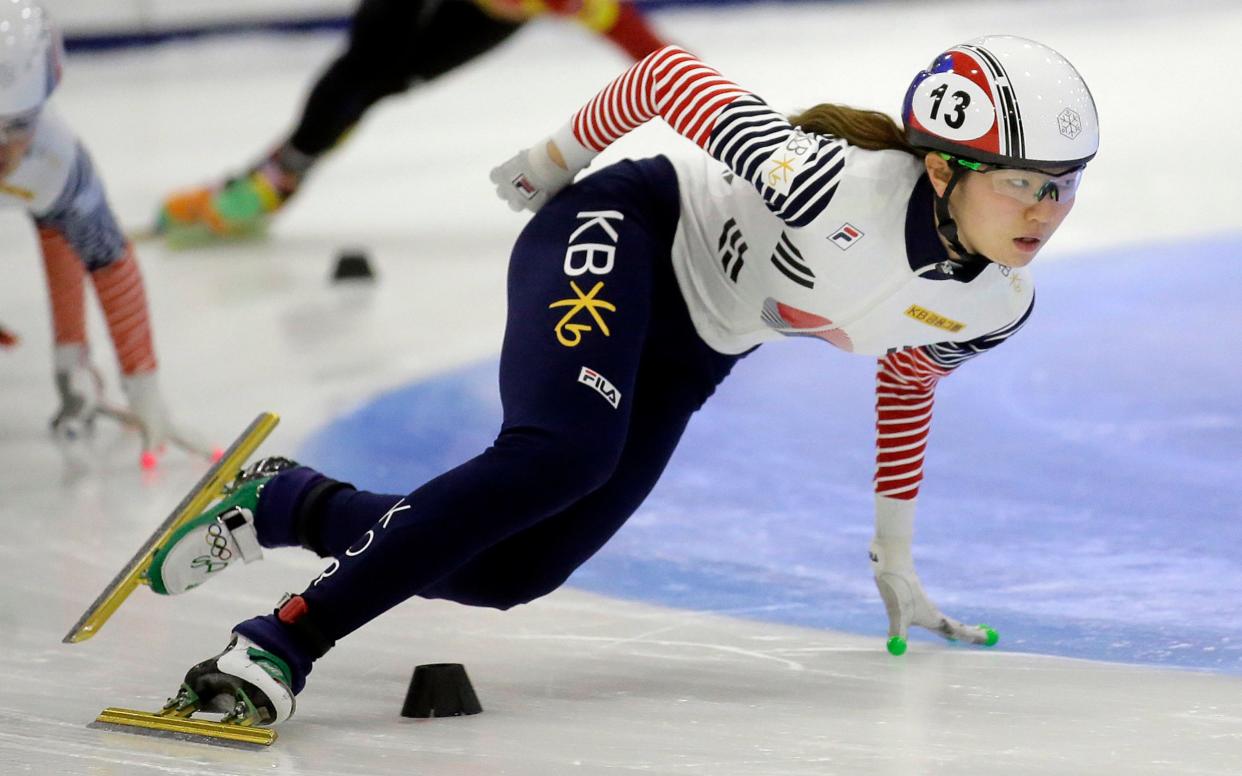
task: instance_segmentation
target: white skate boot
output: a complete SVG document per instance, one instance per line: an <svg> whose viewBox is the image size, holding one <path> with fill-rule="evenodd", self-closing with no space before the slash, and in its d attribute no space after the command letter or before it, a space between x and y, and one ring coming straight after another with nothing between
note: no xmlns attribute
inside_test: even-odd
<svg viewBox="0 0 1242 776"><path fill-rule="evenodd" d="M153 592L163 595L177 595L194 588L221 572L239 559L247 564L261 559L263 554L258 540L254 522L262 489L270 479L280 472L298 466L295 462L279 457L269 457L256 462L242 471L226 489L223 499L176 530L164 544L156 548L145 576Z"/></svg>
<svg viewBox="0 0 1242 776"><path fill-rule="evenodd" d="M276 655L260 648L243 636L235 634L223 652L192 667L187 673L177 696L169 700L164 708L165 712L178 716L188 716L198 711L221 713L225 715L221 723L246 726L279 724L293 715L296 703L291 687L292 673L286 662Z"/></svg>

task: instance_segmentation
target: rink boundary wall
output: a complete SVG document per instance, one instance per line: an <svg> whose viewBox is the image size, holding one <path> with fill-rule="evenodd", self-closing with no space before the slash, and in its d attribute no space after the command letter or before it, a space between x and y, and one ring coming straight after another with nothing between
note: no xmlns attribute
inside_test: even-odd
<svg viewBox="0 0 1242 776"><path fill-rule="evenodd" d="M64 31L66 46L71 51L86 51L136 47L207 36L261 33L295 34L347 29L356 0L322 0L316 4L301 0L293 7L285 0L215 0L207 11L183 0L134 0L127 6L111 7L106 15L97 11L82 12L83 5L71 0L44 0ZM634 0L645 9L817 2L846 2L850 0Z"/></svg>

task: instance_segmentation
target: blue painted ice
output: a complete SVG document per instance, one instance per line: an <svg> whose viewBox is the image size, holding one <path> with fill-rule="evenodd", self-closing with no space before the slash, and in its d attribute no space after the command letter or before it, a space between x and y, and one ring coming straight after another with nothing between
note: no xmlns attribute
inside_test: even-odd
<svg viewBox="0 0 1242 776"><path fill-rule="evenodd" d="M1131 247L1039 266L1037 308L1026 328L1003 346L969 364L940 385L916 537L916 561L929 592L947 613L998 628L1002 649L1242 673L1242 526L1242 305L1242 234L1179 243ZM678 607L884 636L886 621L868 569L873 456L872 363L813 341L791 340L768 344L744 361L694 421L664 478L645 505L605 549L571 579L573 586ZM370 489L402 493L487 446L500 420L493 362L390 392L322 430L301 450L304 461Z"/></svg>

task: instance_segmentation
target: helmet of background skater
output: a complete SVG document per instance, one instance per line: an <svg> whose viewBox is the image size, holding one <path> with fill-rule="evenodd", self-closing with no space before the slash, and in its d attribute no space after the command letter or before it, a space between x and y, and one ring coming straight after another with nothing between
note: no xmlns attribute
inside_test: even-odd
<svg viewBox="0 0 1242 776"><path fill-rule="evenodd" d="M973 161L1010 167L1059 171L1082 166L1097 154L1099 133L1096 105L1083 78L1070 62L1053 49L1032 40L1010 35L983 36L953 47L937 56L927 68L917 74L906 93L902 115L907 138L913 146L942 152Z"/></svg>
<svg viewBox="0 0 1242 776"><path fill-rule="evenodd" d="M52 93L60 81L63 57L63 43L59 32L38 0L0 0L0 117L19 116L38 109Z"/></svg>

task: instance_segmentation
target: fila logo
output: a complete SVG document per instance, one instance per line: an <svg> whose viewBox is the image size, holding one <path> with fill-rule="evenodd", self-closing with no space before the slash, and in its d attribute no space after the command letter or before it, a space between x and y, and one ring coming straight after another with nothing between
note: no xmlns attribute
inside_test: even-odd
<svg viewBox="0 0 1242 776"><path fill-rule="evenodd" d="M608 401L614 409L618 408L621 396L618 390L605 378L596 371L584 366L581 370L577 381L590 386Z"/></svg>
<svg viewBox="0 0 1242 776"><path fill-rule="evenodd" d="M510 181L513 186L525 199L530 200L540 192L529 180L525 174L519 174Z"/></svg>
<svg viewBox="0 0 1242 776"><path fill-rule="evenodd" d="M829 239L840 248L844 250L849 248L865 235L858 229L848 223L844 223L836 232L831 235Z"/></svg>

